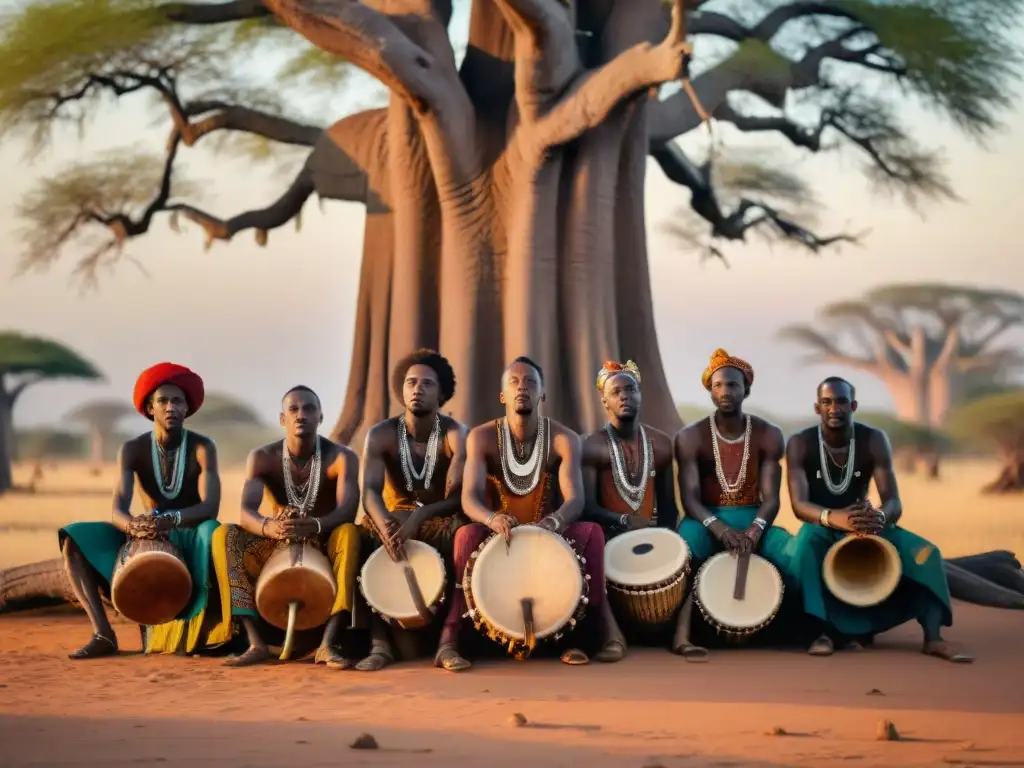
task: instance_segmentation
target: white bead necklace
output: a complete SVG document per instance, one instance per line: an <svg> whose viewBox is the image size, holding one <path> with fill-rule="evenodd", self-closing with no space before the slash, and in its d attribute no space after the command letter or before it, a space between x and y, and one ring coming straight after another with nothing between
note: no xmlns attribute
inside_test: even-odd
<svg viewBox="0 0 1024 768"><path fill-rule="evenodd" d="M525 462L520 462L516 456L513 447L513 438L506 418L502 418L498 429L499 455L505 484L509 491L519 496L525 496L531 493L537 486L547 463L550 441L548 419L545 417L540 420L536 437L530 454Z"/></svg>
<svg viewBox="0 0 1024 768"><path fill-rule="evenodd" d="M282 463L286 496L289 505L304 514L310 510L315 505L319 491L322 459L320 440L317 435L314 453L310 463L309 475L301 490L297 489L292 475L291 466L292 461L286 440L282 441Z"/></svg>
<svg viewBox="0 0 1024 768"><path fill-rule="evenodd" d="M614 484L620 496L633 511L637 512L643 504L649 479L654 477L654 471L652 466L652 458L653 450L643 425L639 425L639 439L642 446L642 458L639 483L635 485L630 481L623 448L619 439L611 425L607 424L605 429L608 439L611 456L612 474Z"/></svg>
<svg viewBox="0 0 1024 768"><path fill-rule="evenodd" d="M853 478L855 454L855 436L851 435L848 447L847 459L838 484L833 481L828 466L828 460L832 458L827 451L821 425L817 427L819 447L819 455L821 470L821 475L827 489L832 495L841 496L847 491Z"/></svg>
<svg viewBox="0 0 1024 768"><path fill-rule="evenodd" d="M750 439L752 428L752 421L750 415L745 415L745 429L741 438L728 439L719 434L714 413L709 419L712 438L713 453L715 462L716 477L723 492L727 495L732 496L737 494L743 486L746 480L750 449ZM728 444L736 444L743 440L743 450L740 468L735 483L729 483L724 472L719 445L720 440Z"/></svg>
<svg viewBox="0 0 1024 768"><path fill-rule="evenodd" d="M151 433L151 444L152 462L156 481L162 495L169 500L175 499L180 493L183 484L187 455L187 430L183 430L178 447L171 452L171 475L167 483L163 477L162 460L167 454L157 439L155 433Z"/></svg>
<svg viewBox="0 0 1024 768"><path fill-rule="evenodd" d="M422 481L424 490L429 490L435 469L441 438L441 426L440 417L435 417L434 425L428 438L423 466L419 472L416 471L409 440L407 426L404 413L398 419L397 429L399 458L408 492L414 492L414 481Z"/></svg>

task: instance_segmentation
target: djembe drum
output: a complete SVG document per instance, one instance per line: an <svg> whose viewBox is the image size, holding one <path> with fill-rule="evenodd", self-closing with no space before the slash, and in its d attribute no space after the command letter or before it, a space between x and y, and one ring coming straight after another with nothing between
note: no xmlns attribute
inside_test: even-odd
<svg viewBox="0 0 1024 768"><path fill-rule="evenodd" d="M258 612L268 623L287 632L279 659L287 661L292 651L295 631L309 629L323 625L330 617L337 593L337 585L330 562L326 556L309 541L291 541L275 551L268 559L257 581L255 596Z"/></svg>
<svg viewBox="0 0 1024 768"><path fill-rule="evenodd" d="M469 610L468 614L477 630L508 649L509 653L519 659L529 657L539 640L559 641L565 631L571 631L583 617L588 602L589 580L580 558L563 537L534 525L513 528L509 544L498 534L490 535L469 558L462 585Z"/></svg>
<svg viewBox="0 0 1024 768"><path fill-rule="evenodd" d="M399 562L393 561L382 546L369 556L362 568L358 581L362 593L371 610L387 622L408 630L418 629L431 624L438 608L444 601L444 592L447 581L444 562L437 549L423 542L411 540L404 542L406 558Z"/></svg>
<svg viewBox="0 0 1024 768"><path fill-rule="evenodd" d="M111 601L115 609L128 620L141 625L154 626L173 620L188 604L192 596L193 582L186 563L178 548L165 538L151 539L129 538L118 551L111 581Z"/></svg>
<svg viewBox="0 0 1024 768"><path fill-rule="evenodd" d="M656 633L674 620L683 603L689 575L691 554L684 540L676 532L662 528L647 528L624 533L607 542L605 548L605 573L608 599L615 615L626 625L643 634Z"/></svg>
<svg viewBox="0 0 1024 768"><path fill-rule="evenodd" d="M839 600L854 607L870 607L880 604L891 596L898 586L902 578L902 564L899 552L893 544L879 535L849 534L833 544L826 554L822 567L823 580L828 590Z"/></svg>
<svg viewBox="0 0 1024 768"><path fill-rule="evenodd" d="M734 644L744 643L771 623L780 609L784 593L784 585L781 575L772 563L757 554L734 556L727 552L720 552L707 559L697 572L694 585L694 601L707 623L717 631L720 636Z"/></svg>

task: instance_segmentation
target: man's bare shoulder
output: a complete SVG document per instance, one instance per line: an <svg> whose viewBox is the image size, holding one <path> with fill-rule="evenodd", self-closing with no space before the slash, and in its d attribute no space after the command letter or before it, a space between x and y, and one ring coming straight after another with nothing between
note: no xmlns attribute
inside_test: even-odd
<svg viewBox="0 0 1024 768"><path fill-rule="evenodd" d="M676 434L674 438L674 442L677 446L682 445L691 445L695 444L703 432L709 429L709 417L705 417L697 421L682 427Z"/></svg>
<svg viewBox="0 0 1024 768"><path fill-rule="evenodd" d="M367 431L366 438L366 444L380 449L395 442L397 433L398 417L392 417L376 423Z"/></svg>
<svg viewBox="0 0 1024 768"><path fill-rule="evenodd" d="M667 433L648 424L643 424L644 428L651 442L656 459L660 462L665 459L671 461L674 443L673 438Z"/></svg>
<svg viewBox="0 0 1024 768"><path fill-rule="evenodd" d="M585 465L598 467L607 465L609 461L608 444L605 431L602 429L585 435L582 439L582 461Z"/></svg>
<svg viewBox="0 0 1024 768"><path fill-rule="evenodd" d="M751 415L752 429L758 434L762 436L762 442L768 442L777 443L783 440L783 433L780 427L770 421L758 416Z"/></svg>
<svg viewBox="0 0 1024 768"><path fill-rule="evenodd" d="M490 420L474 427L469 432L467 438L467 442L471 441L475 445L487 449L497 445L496 428L497 420Z"/></svg>
<svg viewBox="0 0 1024 768"><path fill-rule="evenodd" d="M464 438L468 435L469 431L468 427L461 422L451 417L443 414L439 416L442 434L448 437Z"/></svg>
<svg viewBox="0 0 1024 768"><path fill-rule="evenodd" d="M346 462L358 461L358 455L354 450L347 446L336 442L327 437L321 436L319 438L322 453L328 460L323 463L328 464L332 464L336 462L340 459Z"/></svg>
<svg viewBox="0 0 1024 768"><path fill-rule="evenodd" d="M549 418L548 420L552 437L561 437L578 440L582 439L578 433L567 426L559 422Z"/></svg>

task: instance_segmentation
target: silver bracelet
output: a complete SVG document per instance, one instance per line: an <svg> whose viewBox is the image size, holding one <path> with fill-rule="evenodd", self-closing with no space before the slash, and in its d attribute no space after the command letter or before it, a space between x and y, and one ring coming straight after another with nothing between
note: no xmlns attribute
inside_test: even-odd
<svg viewBox="0 0 1024 768"><path fill-rule="evenodd" d="M768 523L764 519L758 518L753 519L753 524L759 527L762 531L766 529Z"/></svg>
<svg viewBox="0 0 1024 768"><path fill-rule="evenodd" d="M488 516L485 523L485 527L490 527L493 520L496 516L498 512L491 511Z"/></svg>
<svg viewBox="0 0 1024 768"><path fill-rule="evenodd" d="M627 527L629 518L629 513L625 513L620 516L619 521L619 525L622 527Z"/></svg>
<svg viewBox="0 0 1024 768"><path fill-rule="evenodd" d="M318 528L318 535L322 533L322 523L320 519L321 518L316 517L312 518L317 522Z"/></svg>
<svg viewBox="0 0 1024 768"><path fill-rule="evenodd" d="M712 515L702 520L702 525L706 528L710 528L711 525L718 521L718 517Z"/></svg>
<svg viewBox="0 0 1024 768"><path fill-rule="evenodd" d="M174 511L175 527L181 527L181 511L179 510Z"/></svg>

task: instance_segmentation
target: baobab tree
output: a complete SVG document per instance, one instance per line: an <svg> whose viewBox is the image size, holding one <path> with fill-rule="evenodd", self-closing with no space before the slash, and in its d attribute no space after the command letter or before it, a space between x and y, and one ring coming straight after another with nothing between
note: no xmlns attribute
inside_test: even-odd
<svg viewBox="0 0 1024 768"><path fill-rule="evenodd" d="M17 401L27 388L44 381L64 379L98 380L103 376L95 366L72 350L54 341L11 331L0 332L0 495L12 488L12 470L15 448L13 409Z"/></svg>
<svg viewBox="0 0 1024 768"><path fill-rule="evenodd" d="M690 204L716 238L741 239L753 227L765 227L814 250L833 242L755 194L727 205L715 194L713 164L689 159L673 139L698 127L707 114L746 133L776 133L795 146L815 153L842 142L863 155L871 178L910 197L944 197L953 193L935 154L908 135L884 86L898 86L975 137L995 129L1015 71L1016 51L1005 19L1019 10L1020 0L955 4L932 0L720 3L647 0L472 0L465 56L456 57L447 30L454 8L452 0L246 0L163 4L141 0L50 0L10 17L0 58L0 109L8 127L31 133L39 146L62 119L76 120L110 98L145 92L156 95L172 126L165 155L152 164L149 192L141 190L146 157L129 153L82 162L42 182L19 211L30 225L24 267L48 266L81 235L98 232L107 237L86 251L77 268L86 276L120 256L125 241L148 232L159 217L199 225L210 244L253 229L258 242L299 215L310 195L365 203L364 249L347 396L333 436L344 441L397 409L388 392L389 365L416 346L440 347L458 371L459 388L449 407L460 420L473 424L495 415L494 385L507 358L526 353L541 363L546 374L549 412L577 429L594 428L602 415L591 388L594 372L606 357L632 357L644 371L645 413L665 430L679 424L659 353L651 296L644 216L644 177L649 153L669 179L690 190ZM264 208L221 217L198 208L175 164L180 151L214 136L239 134L309 150L304 163L280 198ZM387 106L365 109L327 125L287 118L288 97L309 93L286 78L258 81L251 61L266 60L267 45L293 53L282 72L323 81L347 61L388 88ZM709 42L707 58L693 63L692 89L661 89L687 73L690 36Z"/></svg>
<svg viewBox="0 0 1024 768"><path fill-rule="evenodd" d="M860 370L883 381L891 393L898 415L906 421L941 428L951 407L964 403L968 396L983 393L986 386L997 385L1024 362L1019 349L995 346L1004 332L1024 324L1024 295L1009 291L939 284L890 285L869 291L862 299L841 301L822 308L820 323L783 328L782 335L809 348L808 363L838 365Z"/></svg>
<svg viewBox="0 0 1024 768"><path fill-rule="evenodd" d="M107 460L111 453L110 446L119 423L135 412L131 404L126 401L111 399L105 399L86 402L71 410L66 416L66 420L86 425L90 440L90 458L93 463L99 464Z"/></svg>

